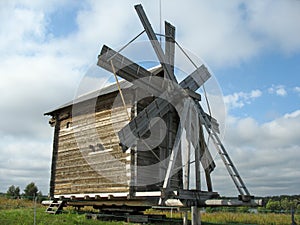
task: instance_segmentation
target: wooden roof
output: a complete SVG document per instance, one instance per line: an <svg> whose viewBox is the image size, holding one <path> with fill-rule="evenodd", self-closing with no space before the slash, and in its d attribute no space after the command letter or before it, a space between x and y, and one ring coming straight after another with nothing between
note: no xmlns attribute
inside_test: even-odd
<svg viewBox="0 0 300 225"><path fill-rule="evenodd" d="M48 112L44 113L44 115L53 115L57 112L72 105L81 103L94 98L115 92L116 91L118 91L118 88L116 83L114 83L110 85L98 90L82 95L77 98L62 105ZM121 89L125 89L131 87L132 85L133 84L125 80L121 80L123 81L119 81L119 82Z"/></svg>

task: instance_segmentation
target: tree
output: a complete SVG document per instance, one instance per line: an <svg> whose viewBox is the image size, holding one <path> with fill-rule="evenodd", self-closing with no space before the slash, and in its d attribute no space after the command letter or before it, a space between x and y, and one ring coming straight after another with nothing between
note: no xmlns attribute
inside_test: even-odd
<svg viewBox="0 0 300 225"><path fill-rule="evenodd" d="M32 183L28 184L24 190L24 193L25 197L30 197L28 198L32 197L32 198L36 196L37 196L38 190L38 189L34 182L30 182Z"/></svg>
<svg viewBox="0 0 300 225"><path fill-rule="evenodd" d="M291 209L293 206L293 202L288 200L288 198L285 198L281 200L281 207L283 210L287 210L287 211L291 210Z"/></svg>
<svg viewBox="0 0 300 225"><path fill-rule="evenodd" d="M272 211L276 211L281 209L280 202L280 201L271 200L271 198L266 205L266 207L267 209Z"/></svg>
<svg viewBox="0 0 300 225"><path fill-rule="evenodd" d="M12 185L8 188L7 192L7 196L14 198L18 198L20 195L20 188L18 186L16 187L13 185Z"/></svg>

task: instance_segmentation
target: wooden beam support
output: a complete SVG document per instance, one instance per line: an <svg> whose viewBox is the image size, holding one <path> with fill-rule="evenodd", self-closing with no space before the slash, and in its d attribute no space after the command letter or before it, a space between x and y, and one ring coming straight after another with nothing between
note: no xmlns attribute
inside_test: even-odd
<svg viewBox="0 0 300 225"><path fill-rule="evenodd" d="M201 225L200 213L198 207L196 206L191 206L191 225Z"/></svg>
<svg viewBox="0 0 300 225"><path fill-rule="evenodd" d="M175 52L175 27L171 24L169 22L165 21L165 54L167 62L171 67L171 69L174 75L174 70Z"/></svg>
<svg viewBox="0 0 300 225"><path fill-rule="evenodd" d="M60 122L59 115L58 114L53 117L55 121L54 136L53 145L52 158L51 169L50 186L50 191L49 189L50 197L52 198L54 197L56 172L57 156L58 152L59 140L60 126Z"/></svg>

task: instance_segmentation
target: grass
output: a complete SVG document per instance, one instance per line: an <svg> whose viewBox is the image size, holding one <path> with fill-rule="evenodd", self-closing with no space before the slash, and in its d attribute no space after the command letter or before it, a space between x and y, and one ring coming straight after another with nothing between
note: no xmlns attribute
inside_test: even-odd
<svg viewBox="0 0 300 225"><path fill-rule="evenodd" d="M119 222L104 222L93 220L87 220L83 214L78 214L70 212L71 213L66 213L57 215L53 215L45 213L45 208L37 208L36 219L36 224L41 225L49 225L53 224L68 225L95 225L93 224L103 225L107 224L112 225L121 225L125 223ZM23 225L32 225L34 222L33 213L33 209L26 208L28 209L22 209L0 210L0 224L5 225L16 225L14 224Z"/></svg>
<svg viewBox="0 0 300 225"><path fill-rule="evenodd" d="M32 225L34 222L34 202L29 200L19 199L9 199L0 197L0 225ZM125 224L121 222L104 222L92 220L87 220L84 214L79 214L74 211L70 209L66 213L55 215L45 213L46 207L37 204L36 211L36 225L49 225L53 224L70 225L95 225L93 224L102 225L121 225Z"/></svg>
<svg viewBox="0 0 300 225"><path fill-rule="evenodd" d="M243 225L247 224L268 225L291 225L291 216L288 214L275 214L271 213L265 214L233 213L227 212L214 212L212 213L205 213L201 214L202 224L205 225L214 225L218 224L229 225ZM0 197L0 225L32 225L34 221L34 204L32 201L20 199L21 200L15 200L3 198ZM36 225L43 225L59 224L64 225L91 225L95 224L100 225L119 225L130 224L123 222L109 222L86 219L84 214L80 214L68 207L64 214L54 215L45 213L46 208L38 204L36 208ZM170 212L165 212L150 210L149 213L154 214L163 213L170 217ZM182 213L177 213L173 212L172 217L175 218L180 218ZM300 215L296 215L295 218L298 225L300 221Z"/></svg>
<svg viewBox="0 0 300 225"><path fill-rule="evenodd" d="M208 222L218 224L247 224L268 225L290 225L291 223L291 215L285 214L276 214L272 213L264 214L259 214L241 213L219 212L215 213L204 213L201 217L203 222ZM300 218L298 214L295 219L298 223L300 220Z"/></svg>
<svg viewBox="0 0 300 225"><path fill-rule="evenodd" d="M211 225L214 224L223 225L221 224L228 225L232 224L237 225L244 225L248 224L255 225L291 225L291 214L282 214L268 213L266 214L262 213L256 214L248 213L226 212L214 212L212 213L201 213L201 220L203 224ZM173 213L172 218L180 218L182 215L179 213ZM295 219L298 225L300 222L300 214L295 215ZM162 212L150 210L149 213L162 213ZM170 212L163 212L168 216L166 217L171 217ZM189 218L190 220L190 215Z"/></svg>

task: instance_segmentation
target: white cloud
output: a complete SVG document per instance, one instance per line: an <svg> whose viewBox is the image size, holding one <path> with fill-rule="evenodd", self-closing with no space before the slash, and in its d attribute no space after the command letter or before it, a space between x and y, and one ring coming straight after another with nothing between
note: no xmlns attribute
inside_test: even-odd
<svg viewBox="0 0 300 225"><path fill-rule="evenodd" d="M268 91L271 94L277 94L275 95L279 96L283 97L287 95L287 92L284 86L282 85L271 85L273 86L269 88Z"/></svg>
<svg viewBox="0 0 300 225"><path fill-rule="evenodd" d="M298 87L294 87L294 89L293 89L295 93L299 94L300 97L300 87L296 86Z"/></svg>
<svg viewBox="0 0 300 225"><path fill-rule="evenodd" d="M47 194L49 189L48 187L49 181L50 170L51 162L51 140L43 141L30 138L23 138L5 137L1 136L0 141L1 139L0 149L2 156L0 160L0 167L1 191L6 191L10 185L15 185L20 186L22 191L29 182L35 182L40 190L42 190L43 194ZM48 135L51 135L52 132L49 126Z"/></svg>
<svg viewBox="0 0 300 225"><path fill-rule="evenodd" d="M260 90L257 89L247 93L246 92L242 92L234 93L230 95L224 96L224 102L228 109L238 108L242 108L246 104L251 104L251 102L255 99L259 97L261 97L262 93Z"/></svg>
<svg viewBox="0 0 300 225"><path fill-rule="evenodd" d="M225 136L225 146L245 181L251 192L256 195L296 194L300 185L300 172L297 170L300 158L300 133L298 132L300 124L300 111L297 110L267 123L260 124L251 117L242 119L236 118L228 119L227 129ZM213 175L216 188L229 194L236 193L229 176L225 174L223 166L219 166ZM221 165L222 163L218 156L218 161Z"/></svg>
<svg viewBox="0 0 300 225"><path fill-rule="evenodd" d="M252 92L251 90L250 98L257 98L261 96L262 94L263 93L259 90L253 90Z"/></svg>
<svg viewBox="0 0 300 225"><path fill-rule="evenodd" d="M276 90L276 94L280 96L286 96L287 94L286 90L284 88L280 88Z"/></svg>
<svg viewBox="0 0 300 225"><path fill-rule="evenodd" d="M300 110L298 110L291 113L288 113L283 116L285 119L289 119L296 118L300 116Z"/></svg>
<svg viewBox="0 0 300 225"><path fill-rule="evenodd" d="M271 47L269 46L277 47L281 50L289 54L294 53L300 50L300 42L299 38L297 38L300 34L300 24L295 22L300 20L300 16L298 12L300 6L300 2L292 0L288 1L272 0L265 1L250 1L244 2L246 3L249 16L249 22L248 24L253 33L260 37L260 38L266 46Z"/></svg>
<svg viewBox="0 0 300 225"><path fill-rule="evenodd" d="M300 51L300 42L299 38L300 32L300 24L294 22L300 20L300 15L298 11L300 5L299 1L285 1L273 0L261 1L257 0L251 1L239 0L221 3L217 1L201 1L191 0L187 5L184 1L163 1L163 17L168 18L177 26L179 35L178 38L185 46L196 52L208 62L214 65L225 66L239 63L249 59L261 53L267 49L274 48L279 51L291 54Z"/></svg>

